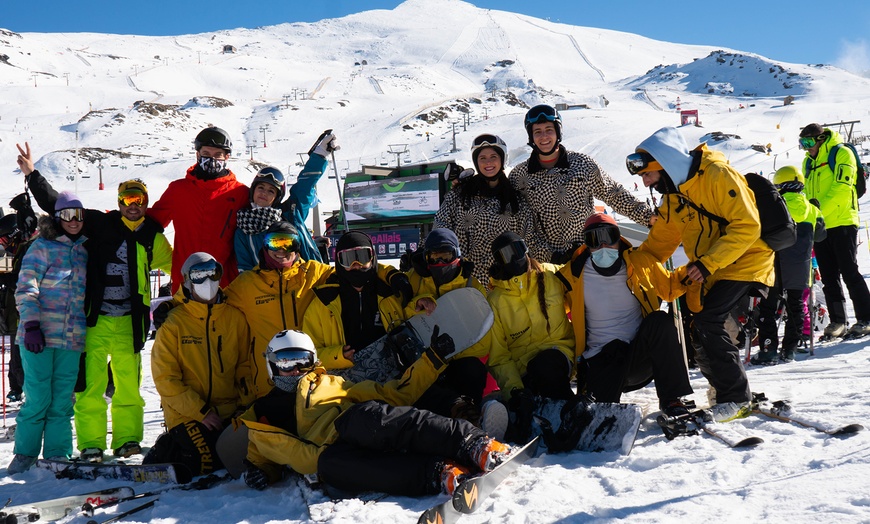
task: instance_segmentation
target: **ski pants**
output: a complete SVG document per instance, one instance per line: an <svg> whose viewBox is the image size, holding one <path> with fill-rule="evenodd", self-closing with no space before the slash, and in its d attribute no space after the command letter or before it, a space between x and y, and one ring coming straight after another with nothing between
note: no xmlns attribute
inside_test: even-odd
<svg viewBox="0 0 870 524"><path fill-rule="evenodd" d="M452 411L460 399L466 399L479 409L481 405L483 392L487 379L487 370L485 365L478 357L467 357L451 360L433 385L427 389L414 405L416 408L428 410L443 416L452 417L462 415Z"/></svg>
<svg viewBox="0 0 870 524"><path fill-rule="evenodd" d="M167 432L160 435L154 445L143 459L143 464L151 464L171 462L184 464L190 469L192 476L206 475L222 468L223 464L215 450L216 443L224 428L212 431L200 422L191 420L177 425Z"/></svg>
<svg viewBox="0 0 870 524"><path fill-rule="evenodd" d="M578 371L578 389L590 394L599 402L620 402L621 393L641 389L654 379L657 396L662 404L693 393L689 380L673 317L662 311L654 311L644 318L635 337L630 343L617 339L610 342L596 355L589 359L582 359Z"/></svg>
<svg viewBox="0 0 870 524"><path fill-rule="evenodd" d="M24 392L26 399L17 416L14 453L37 458L42 448L44 457L70 457L72 453L72 429L71 418L73 414L72 396L79 369L80 352L46 347L41 353L35 353L25 350L21 352L22 362L25 374Z"/></svg>
<svg viewBox="0 0 870 524"><path fill-rule="evenodd" d="M10 355L8 364L9 366L7 375L9 382L9 392L23 392L24 377L24 373L21 356L21 349L19 345L13 342L10 344ZM9 338L13 341L15 340L15 333L12 333Z"/></svg>
<svg viewBox="0 0 870 524"><path fill-rule="evenodd" d="M570 359L558 349L552 348L543 349L529 361L526 370L526 374L521 378L526 389L535 394L548 398L565 400L572 399L575 395L570 385L572 367Z"/></svg>
<svg viewBox="0 0 870 524"><path fill-rule="evenodd" d="M112 433L111 449L117 449L129 441L141 442L143 437L144 411L144 401L139 391L141 379L141 353L133 351L133 332L131 315L117 317L100 315L95 326L87 328L85 346L85 389L76 395L75 412L75 423L77 438L77 447L80 451L89 448L107 449L107 403L104 396L108 382L108 369L110 359L115 388L111 403Z"/></svg>
<svg viewBox="0 0 870 524"><path fill-rule="evenodd" d="M396 407L377 401L367 401L353 406L335 420L334 424L339 438L321 453L318 460L318 472L321 479L329 485L344 491L353 492L375 491L405 496L419 496L439 493L441 489L440 477L441 467L445 461L455 461L476 471L477 467L466 453L467 444L486 434L465 420L444 417L412 407Z"/></svg>
<svg viewBox="0 0 870 524"><path fill-rule="evenodd" d="M814 250L823 286L823 291L831 322L847 323L844 295L840 279L846 284L854 309L856 319L862 321L870 321L870 292L857 264L857 226L840 226L827 229L827 239L814 243Z"/></svg>
<svg viewBox="0 0 870 524"><path fill-rule="evenodd" d="M746 301L750 292L758 288L760 284L752 282L720 280L713 285L705 296L702 311L694 314L692 324L693 335L692 339L696 352L696 361L703 375L715 389L717 403L734 402L740 403L751 401L751 392L737 344L738 333L742 331L732 311Z"/></svg>
<svg viewBox="0 0 870 524"><path fill-rule="evenodd" d="M783 291L772 287L768 296L759 302L759 319L758 330L760 350L760 358L765 359L771 359L776 356L779 344L777 311L784 298L786 317L784 334L782 342L783 354L794 352L800 342L804 324L808 319L807 308L802 299L805 289L791 289Z"/></svg>

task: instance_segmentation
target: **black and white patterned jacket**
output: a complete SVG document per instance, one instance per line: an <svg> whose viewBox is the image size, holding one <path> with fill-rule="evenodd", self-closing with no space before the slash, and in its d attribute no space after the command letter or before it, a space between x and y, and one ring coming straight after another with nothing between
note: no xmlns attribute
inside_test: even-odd
<svg viewBox="0 0 870 524"><path fill-rule="evenodd" d="M560 155L555 167L548 169L542 168L535 153L527 160L514 167L509 176L511 183L522 195L534 212L539 228L544 237L542 244L549 245L556 253L572 250L583 242L583 227L587 218L595 212L594 198L601 200L617 213L624 215L639 224L647 225L653 211L647 204L636 199L626 188L606 174L592 158L584 154L570 151L560 145Z"/></svg>

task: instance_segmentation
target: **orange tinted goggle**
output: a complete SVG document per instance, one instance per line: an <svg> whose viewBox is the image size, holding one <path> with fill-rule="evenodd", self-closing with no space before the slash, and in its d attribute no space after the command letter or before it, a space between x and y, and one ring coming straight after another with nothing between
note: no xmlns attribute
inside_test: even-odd
<svg viewBox="0 0 870 524"><path fill-rule="evenodd" d="M127 190L119 193L118 198L119 204L126 206L131 206L133 205L141 207L146 206L148 201L147 199L147 195L138 190Z"/></svg>

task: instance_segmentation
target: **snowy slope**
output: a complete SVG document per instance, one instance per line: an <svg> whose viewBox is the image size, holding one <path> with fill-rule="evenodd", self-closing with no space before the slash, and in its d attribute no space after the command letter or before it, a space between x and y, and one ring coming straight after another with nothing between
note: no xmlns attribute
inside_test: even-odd
<svg viewBox="0 0 870 524"><path fill-rule="evenodd" d="M16 143L30 142L41 169L58 188L77 190L88 207L113 208L116 183L132 177L144 178L155 195L193 163L192 136L210 122L231 132L236 148L232 169L246 182L256 170L249 161L274 164L294 177L300 157L323 129L334 128L343 147L336 155L340 175L366 164L395 163L389 144L409 144L404 163L449 158L469 166L469 141L480 132L495 132L507 140L512 166L529 156L522 120L526 107L540 102L584 104L589 108L563 112L565 145L592 155L608 173L632 188L634 181L624 169L624 156L660 126L680 124L676 106L700 110L701 127L682 128L691 144L718 130L741 138L715 143L740 170L770 172L803 158L795 141L800 127L810 122L868 119L869 81L833 67L778 63L753 54L714 46L684 46L602 29L570 26L501 11L479 9L459 0L410 0L391 11L371 11L333 20L171 37L0 32L0 117L0 205L24 188L15 169ZM735 452L704 436L667 441L655 425L656 398L650 387L623 397L646 406L648 413L631 456L580 453L538 457L507 481L479 513L461 522L669 522L674 521L869 522L870 430L848 438L830 437L785 423L756 418L736 422L767 441L756 449ZM309 515L298 486L292 481L258 494L237 481L203 493L172 493L130 522L414 522L421 510L439 499L390 498L372 505L354 501L316 505ZM816 356L787 365L747 370L752 388L774 398L789 398L799 411L835 420L864 422L870 413L870 351L865 340L819 346ZM58 481L45 471L33 471L12 480L3 469L12 457L12 442L0 442L0 499L18 503L114 485L112 481ZM159 402L146 365L143 389L146 400L146 446L162 431ZM337 207L335 181L324 178L319 188L324 216ZM870 239L864 227L859 233L860 266L870 272ZM693 370L694 399L706 405L706 381ZM106 191L96 189L101 157ZM471 124L463 129L460 106L470 111ZM452 155L452 122L456 122L458 152ZM770 156L750 148L771 143ZM418 115L446 114L427 123ZM861 220L870 220L866 196ZM783 106L786 94L796 97L793 105ZM781 76L796 80L786 89ZM225 45L234 46L235 53L221 53Z"/></svg>

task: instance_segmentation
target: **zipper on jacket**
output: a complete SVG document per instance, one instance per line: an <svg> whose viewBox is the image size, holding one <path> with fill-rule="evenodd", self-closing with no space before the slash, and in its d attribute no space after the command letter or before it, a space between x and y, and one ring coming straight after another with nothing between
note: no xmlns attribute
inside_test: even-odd
<svg viewBox="0 0 870 524"><path fill-rule="evenodd" d="M278 291L279 305L282 324L283 330L287 330L287 326L284 311L284 303L283 298L284 292L284 288L283 271L280 269L276 269L279 278L278 287ZM294 303L294 321L295 319L295 301Z"/></svg>
<svg viewBox="0 0 870 524"><path fill-rule="evenodd" d="M312 382L309 387L309 389L308 393L306 397L306 402L305 406L307 410L310 406L310 403L312 394L315 388L316 387L314 383Z"/></svg>
<svg viewBox="0 0 870 524"><path fill-rule="evenodd" d="M224 234L227 230L229 227L233 212L233 210L229 210L225 223L219 236L219 238L223 238Z"/></svg>
<svg viewBox="0 0 870 524"><path fill-rule="evenodd" d="M206 409L206 414L211 404L211 398L213 386L213 375L212 360L211 347L209 335L209 327L212 304L207 304L207 315L205 321L205 331L206 347L208 367L208 386L204 409Z"/></svg>
<svg viewBox="0 0 870 524"><path fill-rule="evenodd" d="M225 370L224 369L224 365L222 361L222 335L218 335L217 344L217 353L219 365L221 374L223 374Z"/></svg>

